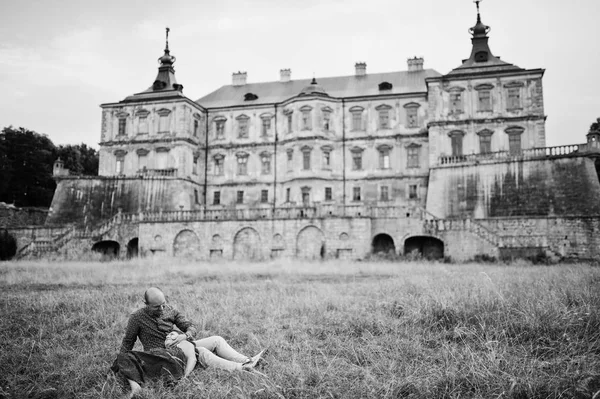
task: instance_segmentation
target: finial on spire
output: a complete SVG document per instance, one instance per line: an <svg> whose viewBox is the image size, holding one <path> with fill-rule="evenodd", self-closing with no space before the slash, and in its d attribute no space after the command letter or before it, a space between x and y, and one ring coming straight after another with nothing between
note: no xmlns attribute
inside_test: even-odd
<svg viewBox="0 0 600 399"><path fill-rule="evenodd" d="M165 50L167 51L169 50L168 43L168 37L170 29L169 27L166 27L166 46Z"/></svg>
<svg viewBox="0 0 600 399"><path fill-rule="evenodd" d="M480 23L481 23L480 12L479 3L483 0L473 0L475 4L476 2L477 14L477 22Z"/></svg>

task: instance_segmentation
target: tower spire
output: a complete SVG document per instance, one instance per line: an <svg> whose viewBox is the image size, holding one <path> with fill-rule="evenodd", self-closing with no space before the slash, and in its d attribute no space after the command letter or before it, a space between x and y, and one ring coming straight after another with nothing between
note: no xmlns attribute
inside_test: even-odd
<svg viewBox="0 0 600 399"><path fill-rule="evenodd" d="M167 53L169 52L168 37L170 29L169 27L166 27L166 43L165 52Z"/></svg>

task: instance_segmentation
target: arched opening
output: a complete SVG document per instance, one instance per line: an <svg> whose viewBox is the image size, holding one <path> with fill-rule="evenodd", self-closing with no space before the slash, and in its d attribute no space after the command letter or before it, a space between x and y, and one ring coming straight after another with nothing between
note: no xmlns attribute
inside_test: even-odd
<svg viewBox="0 0 600 399"><path fill-rule="evenodd" d="M115 241L102 241L95 243L92 247L92 252L96 252L101 254L103 260L109 260L113 259L118 258L120 249L120 244Z"/></svg>
<svg viewBox="0 0 600 399"><path fill-rule="evenodd" d="M309 226L300 231L297 237L297 244L296 253L299 258L308 259L323 259L326 254L325 241L323 232L318 228L314 226Z"/></svg>
<svg viewBox="0 0 600 399"><path fill-rule="evenodd" d="M373 238L372 245L372 253L374 254L391 255L395 254L396 250L395 246L394 241L390 235L382 233L377 235Z"/></svg>
<svg viewBox="0 0 600 399"><path fill-rule="evenodd" d="M200 241L197 235L193 231L189 230L181 230L174 239L173 250L174 257L191 258L197 258L200 253Z"/></svg>
<svg viewBox="0 0 600 399"><path fill-rule="evenodd" d="M442 259L444 256L444 242L434 237L426 236L414 236L406 239L404 245L404 254L407 255L416 253L420 254L423 258L430 259Z"/></svg>
<svg viewBox="0 0 600 399"><path fill-rule="evenodd" d="M241 229L234 237L233 255L234 259L259 259L261 254L260 236L256 230L249 227Z"/></svg>
<svg viewBox="0 0 600 399"><path fill-rule="evenodd" d="M137 237L130 240L127 245L127 258L129 259L134 258L139 256L139 241Z"/></svg>
<svg viewBox="0 0 600 399"><path fill-rule="evenodd" d="M0 231L0 261L9 260L13 258L16 254L17 247L16 240L5 228Z"/></svg>

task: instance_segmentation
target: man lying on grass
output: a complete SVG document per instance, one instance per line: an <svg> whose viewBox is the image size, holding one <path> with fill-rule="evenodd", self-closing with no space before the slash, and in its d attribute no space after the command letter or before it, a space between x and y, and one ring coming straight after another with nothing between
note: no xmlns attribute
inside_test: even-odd
<svg viewBox="0 0 600 399"><path fill-rule="evenodd" d="M259 361L264 351L251 358L238 353L221 336L213 336L193 341L197 330L193 323L171 306L167 305L165 297L159 288L151 287L144 294L144 302L146 306L136 311L130 316L119 354L111 369L127 379L132 389L137 391L146 378L153 378L167 375L177 379L187 376L198 363L204 368L213 367L230 371L243 370L252 371ZM138 337L145 351L132 351ZM173 331L175 326L184 333Z"/></svg>

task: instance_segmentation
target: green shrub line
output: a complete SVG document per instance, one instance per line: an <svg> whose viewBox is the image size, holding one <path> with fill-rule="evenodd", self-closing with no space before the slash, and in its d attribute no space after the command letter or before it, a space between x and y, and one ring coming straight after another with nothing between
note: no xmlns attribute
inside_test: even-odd
<svg viewBox="0 0 600 399"><path fill-rule="evenodd" d="M262 263L182 263L168 259L109 262L5 262L0 265L0 303L5 321L0 328L4 346L0 354L0 398L121 398L124 392L108 371L120 345L128 314L141 306L141 294L149 285L159 285L172 303L196 322L203 335L221 335L248 356L267 346L270 348L260 375L196 369L189 378L169 387L155 381L144 388L142 398L565 398L600 398L600 268L587 264L534 265L529 262L448 264L415 260L398 262L346 261L308 262L285 260Z"/></svg>

